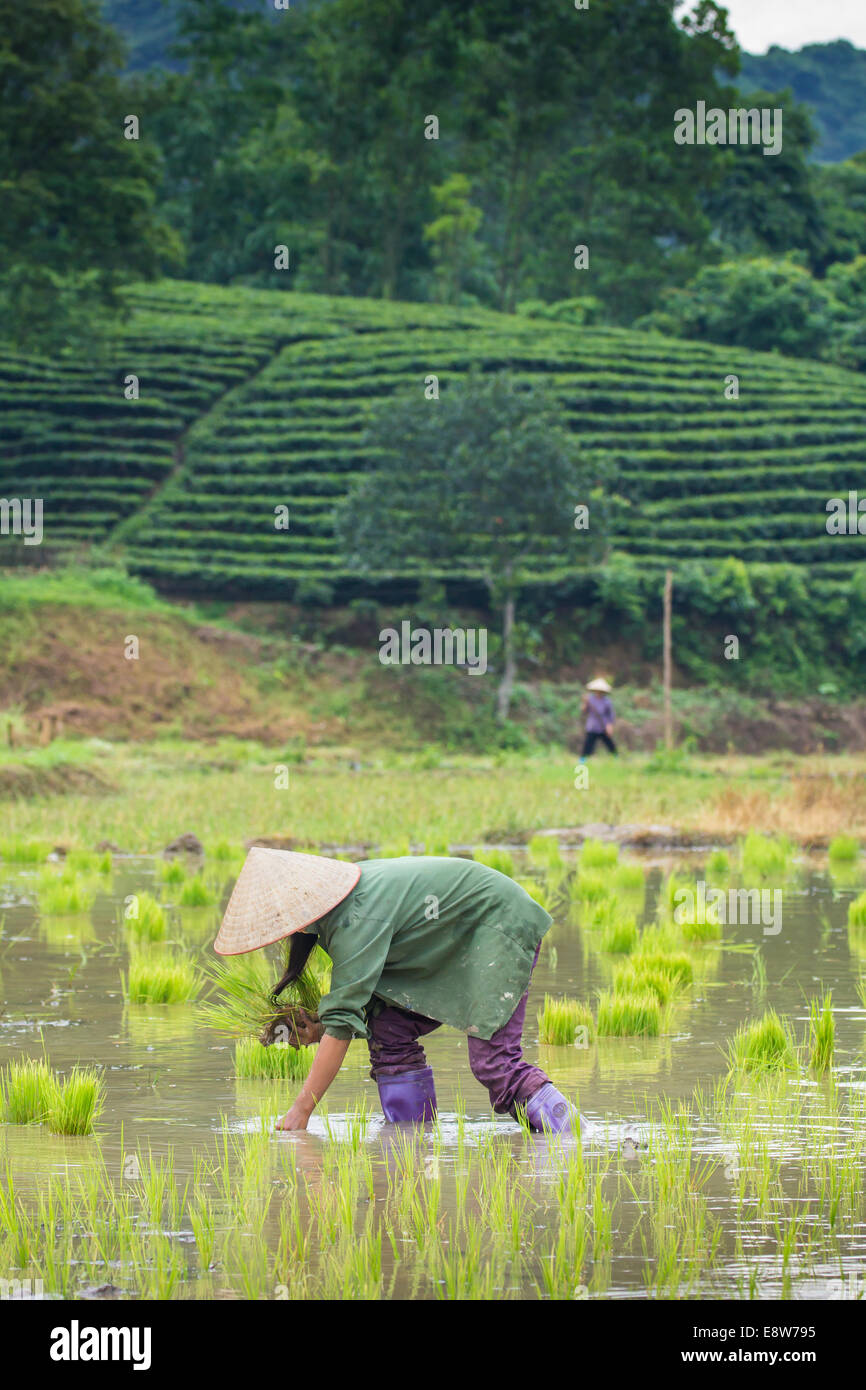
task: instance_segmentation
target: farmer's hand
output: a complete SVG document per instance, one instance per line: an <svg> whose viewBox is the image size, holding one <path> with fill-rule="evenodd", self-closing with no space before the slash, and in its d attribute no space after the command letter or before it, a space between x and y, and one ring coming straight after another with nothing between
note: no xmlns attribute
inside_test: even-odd
<svg viewBox="0 0 866 1390"><path fill-rule="evenodd" d="M314 1105L307 1101L300 1095L285 1116L275 1124L275 1128L279 1130L295 1131L306 1130Z"/></svg>
<svg viewBox="0 0 866 1390"><path fill-rule="evenodd" d="M306 1045L312 1045L320 1041L324 1031L324 1026L315 1015L311 1014L300 1006L289 1006L283 1013L275 1017L259 1037L263 1045L269 1046L275 1043L287 1044L295 1048Z"/></svg>

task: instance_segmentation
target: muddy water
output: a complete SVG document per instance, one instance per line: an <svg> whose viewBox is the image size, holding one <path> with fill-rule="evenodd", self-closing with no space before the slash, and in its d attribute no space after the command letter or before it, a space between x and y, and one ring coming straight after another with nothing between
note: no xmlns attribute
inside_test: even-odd
<svg viewBox="0 0 866 1390"><path fill-rule="evenodd" d="M129 961L121 914L125 897L148 889L170 902L173 889L157 883L152 859L118 859L91 913L81 918L40 918L36 904L36 873L0 865L0 982L5 1007L0 1022L0 1062L45 1052L59 1071L79 1062L104 1066L107 1096L97 1139L63 1139L38 1128L0 1127L0 1152L9 1155L23 1191L49 1171L90 1164L99 1151L120 1182L127 1156L137 1149L159 1156L171 1151L179 1178L192 1174L197 1155L211 1151L224 1119L237 1131L258 1125L261 1109L273 1106L274 1086L234 1079L232 1042L196 1024L191 1007L126 1006L120 978ZM709 948L707 969L676 1013L676 1032L656 1039L602 1040L585 1050L539 1046L535 1018L545 991L591 1000L610 980L611 967L566 914L557 920L544 946L532 985L525 1040L526 1054L578 1101L590 1127L586 1147L613 1155L613 1171L635 1160L623 1137L646 1135L646 1118L657 1100L689 1102L698 1086L707 1094L727 1070L724 1047L740 1023L772 1006L793 1019L798 1039L805 1033L809 999L831 988L836 1026L835 1074L840 1095L866 1088L866 1015L856 989L863 968L846 927L848 901L863 885L855 873L841 883L816 866L800 866L785 887L781 931L767 935L760 924L726 926L721 949ZM766 1296L847 1297L866 1286L866 1226L860 1221L835 1229L831 1248L786 1275L760 1221L745 1232L730 1195L731 1171L720 1168L705 1189L714 1215L722 1224L721 1251L707 1293L750 1296ZM424 1041L437 1081L446 1163L457 1161L457 1113L467 1116L469 1145L494 1131L543 1188L553 1180L544 1137L526 1138L510 1120L492 1117L487 1097L469 1072L465 1037L445 1027ZM297 1145L300 1169L315 1173L327 1144L339 1141L345 1127L340 1119L363 1097L372 1116L364 1139L374 1158L386 1153L393 1132L381 1122L376 1089L367 1076L366 1047L357 1041L327 1098L332 1134L316 1115L307 1134L274 1136L273 1143ZM835 1144L846 1127L830 1087L804 1073L788 1087L807 1092L805 1110L792 1130L765 1126L769 1150L782 1158L779 1177L782 1199L798 1195L806 1127ZM604 1296L639 1297L645 1290L647 1257L625 1240L629 1204L620 1202ZM218 908L173 911L170 937L208 956L220 914ZM708 1121L695 1121L695 1156L730 1154L732 1136ZM654 899L666 865L648 865L644 920L653 918ZM766 978L756 974L754 948L760 948ZM224 903L233 882L223 875L218 887ZM762 1123L761 1101L750 1107L759 1130ZM817 1206L809 1218L826 1235ZM287 1085L281 1104L288 1109L293 1089ZM685 871L699 874L695 860Z"/></svg>

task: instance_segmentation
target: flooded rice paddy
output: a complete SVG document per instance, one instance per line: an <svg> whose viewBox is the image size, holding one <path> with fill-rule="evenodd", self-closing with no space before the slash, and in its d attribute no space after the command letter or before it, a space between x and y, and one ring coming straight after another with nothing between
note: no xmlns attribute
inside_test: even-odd
<svg viewBox="0 0 866 1390"><path fill-rule="evenodd" d="M513 857L547 899L555 919L535 969L524 1048L579 1105L588 1127L582 1139L528 1134L510 1119L495 1116L468 1066L465 1037L445 1027L424 1040L439 1098L439 1124L417 1128L384 1124L363 1041L353 1042L343 1069L305 1134L273 1133L273 1119L287 1110L299 1083L236 1079L233 1041L200 1024L194 1004L128 1004L123 992L130 961L129 904L149 892L167 908L169 943L196 961L206 959L239 861L204 868L212 906L180 907L184 882L166 882L161 860L118 857L95 879L90 909L69 915L45 912L45 865L0 863L0 1063L44 1056L62 1077L77 1063L102 1069L105 1103L90 1137L54 1134L46 1124L0 1124L0 1273L22 1296L176 1298L860 1298L866 1290L866 1019L860 978L866 967L866 928L849 926L849 906L865 886L857 863L834 871L824 863L794 862L768 883L782 892L780 921L726 922L719 940L688 943L694 982L670 1001L659 1036L599 1037L578 1047L540 1044L536 1019L546 993L595 1004L628 954L611 952L589 921L591 905L574 893L575 861L543 868ZM791 1024L796 1064L767 1073L729 1070L728 1045L740 1026L772 1009ZM687 888L704 879L706 855L642 865L643 883L627 890L641 934L664 915L671 872ZM830 992L835 1030L832 1066L822 1073L809 1066L810 1004Z"/></svg>

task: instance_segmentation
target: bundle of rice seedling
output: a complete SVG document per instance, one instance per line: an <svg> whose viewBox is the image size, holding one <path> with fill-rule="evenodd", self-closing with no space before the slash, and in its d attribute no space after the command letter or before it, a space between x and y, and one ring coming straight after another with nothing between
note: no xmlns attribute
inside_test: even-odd
<svg viewBox="0 0 866 1390"><path fill-rule="evenodd" d="M263 949L242 956L213 960L205 968L213 989L212 997L199 1006L201 1019L205 1024L238 1037L261 1037L271 1032L293 1007L298 1007L315 1016L321 997L326 991L330 962L324 951L316 945L300 977L284 989L276 998L272 989L288 968L291 937L287 937L268 954Z"/></svg>

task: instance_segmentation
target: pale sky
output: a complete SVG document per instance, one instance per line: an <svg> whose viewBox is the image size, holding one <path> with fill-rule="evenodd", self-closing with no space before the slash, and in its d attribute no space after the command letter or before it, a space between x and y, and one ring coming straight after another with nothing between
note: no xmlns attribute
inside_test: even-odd
<svg viewBox="0 0 866 1390"><path fill-rule="evenodd" d="M774 43L789 49L797 49L805 44L847 38L858 47L866 48L866 0L721 0L728 10L729 24L743 49L752 53L762 54Z"/></svg>

